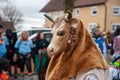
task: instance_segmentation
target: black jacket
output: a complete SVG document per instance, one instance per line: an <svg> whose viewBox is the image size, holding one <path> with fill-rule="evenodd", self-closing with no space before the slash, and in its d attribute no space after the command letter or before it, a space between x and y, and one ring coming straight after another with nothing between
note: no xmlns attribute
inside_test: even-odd
<svg viewBox="0 0 120 80"><path fill-rule="evenodd" d="M35 46L34 48L34 52L37 54L38 54L38 50L41 49L47 48L49 44L49 42L48 41L44 39L39 39L41 40L35 41L33 42Z"/></svg>

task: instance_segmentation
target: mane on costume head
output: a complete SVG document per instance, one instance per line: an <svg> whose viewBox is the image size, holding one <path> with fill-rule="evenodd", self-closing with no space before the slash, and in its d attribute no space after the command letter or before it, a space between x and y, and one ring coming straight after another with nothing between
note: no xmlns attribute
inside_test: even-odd
<svg viewBox="0 0 120 80"><path fill-rule="evenodd" d="M53 55L51 58L46 74L46 80L67 80L78 75L79 74L83 73L90 70L91 69L95 68L104 69L108 69L108 65L102 55L102 54L97 46L93 40L91 36L91 35L83 24L81 20L76 18L72 18L72 16L70 12L68 12L68 17L59 17L54 21L51 19L53 23L53 27L52 31L53 35L52 39L47 49L48 53L49 54Z"/></svg>

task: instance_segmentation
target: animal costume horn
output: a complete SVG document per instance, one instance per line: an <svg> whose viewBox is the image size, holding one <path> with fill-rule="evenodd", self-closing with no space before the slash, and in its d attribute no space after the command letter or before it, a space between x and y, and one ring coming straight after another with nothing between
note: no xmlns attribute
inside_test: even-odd
<svg viewBox="0 0 120 80"><path fill-rule="evenodd" d="M51 17L46 14L43 15L49 20L54 23L54 20L51 18L53 17Z"/></svg>
<svg viewBox="0 0 120 80"><path fill-rule="evenodd" d="M69 9L68 12L67 20L68 19L69 21L72 17L72 13Z"/></svg>

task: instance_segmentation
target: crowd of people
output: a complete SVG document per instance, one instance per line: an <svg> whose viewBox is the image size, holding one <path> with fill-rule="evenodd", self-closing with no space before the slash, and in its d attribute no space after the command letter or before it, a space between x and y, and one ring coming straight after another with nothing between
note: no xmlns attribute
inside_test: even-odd
<svg viewBox="0 0 120 80"><path fill-rule="evenodd" d="M100 30L99 28L93 28L92 33L93 38L95 42L99 48L101 52L102 53L104 58L105 58L110 65L110 69L109 72L110 70L111 80L120 80L120 27L117 27L116 31L112 34L110 33L109 32L104 35L103 34Z"/></svg>
<svg viewBox="0 0 120 80"><path fill-rule="evenodd" d="M25 66L23 65L26 65L26 69L27 67L29 77L32 77L33 72L36 72L38 75L40 80L45 80L45 75L50 58L49 57L47 54L47 53L46 49L49 44L49 43L45 38L44 34L42 32L38 32L37 36L32 40L29 40L29 32L27 31L23 31L19 40L17 37L17 34L10 29L7 29L4 34L4 29L2 25L0 25L0 79L4 80L6 80L1 78L6 78L9 80L10 76L12 76L11 70L11 66L14 66L14 75L15 79L20 73L21 78L22 77L24 76L24 72ZM113 76L113 80L118 80L116 79L120 76L117 76L117 73L113 74L114 69L118 69L120 66L120 28L118 27L115 32L116 33L111 34L110 32L106 33L106 35L103 35L101 30L98 28L94 28L92 29L92 33L93 39L103 55L103 56L112 67L110 69L111 75ZM34 71L32 70L31 59L33 59L34 67ZM3 75L7 75L5 77L1 76ZM19 73L18 72L18 68L20 69ZM109 54L110 56L107 55ZM109 58L110 60L107 59ZM114 77L115 76L117 77Z"/></svg>
<svg viewBox="0 0 120 80"><path fill-rule="evenodd" d="M18 73L21 77L24 77L25 71L24 73L25 66L26 66L28 73L28 75L31 79L34 72L38 74L40 80L44 80L46 71L49 61L49 56L48 58L46 49L49 43L45 38L44 34L41 32L38 33L36 37L32 40L27 39L29 38L29 32L27 31L23 31L19 40L17 37L17 35L15 31L14 33L11 29L7 29L4 34L4 29L2 25L0 25L0 79L5 80L9 80L12 75L11 66L14 66L14 77L16 78L18 77ZM34 70L32 70L33 68L31 60L33 61L34 65ZM5 73L6 73L4 77L2 77L4 72ZM6 64L5 66L4 62L8 63L8 65ZM19 74L18 72L18 68L20 69Z"/></svg>

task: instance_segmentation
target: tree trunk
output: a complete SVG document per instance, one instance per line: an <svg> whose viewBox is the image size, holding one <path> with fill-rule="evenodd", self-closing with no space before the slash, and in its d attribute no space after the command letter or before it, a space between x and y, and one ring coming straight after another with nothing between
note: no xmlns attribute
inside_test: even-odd
<svg viewBox="0 0 120 80"><path fill-rule="evenodd" d="M69 9L72 13L74 6L74 0L65 0L64 2L65 8L64 12L66 13Z"/></svg>

